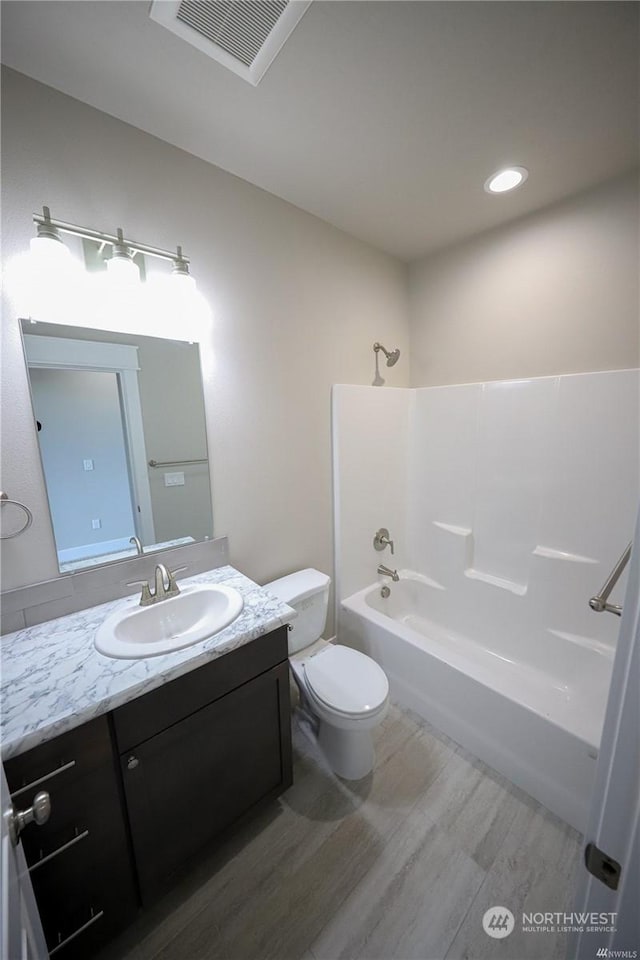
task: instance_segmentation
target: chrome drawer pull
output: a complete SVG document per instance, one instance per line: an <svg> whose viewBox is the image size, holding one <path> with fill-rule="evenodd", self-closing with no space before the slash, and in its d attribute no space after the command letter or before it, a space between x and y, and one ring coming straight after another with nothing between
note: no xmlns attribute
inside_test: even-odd
<svg viewBox="0 0 640 960"><path fill-rule="evenodd" d="M79 834L78 834L76 829L76 835L69 841L59 847L49 854L43 857L29 867L29 874L35 870L40 866L46 863L63 852L90 835L88 829Z"/></svg>
<svg viewBox="0 0 640 960"><path fill-rule="evenodd" d="M75 766L76 761L72 760L49 773L14 791L11 795L12 800L21 794L36 787L59 774L68 770Z"/></svg>
<svg viewBox="0 0 640 960"><path fill-rule="evenodd" d="M53 956L56 952L65 946L98 920L104 915L104 911L100 910L95 916L91 907L91 918L77 930L66 938L57 944L54 948L49 951L49 957Z"/></svg>

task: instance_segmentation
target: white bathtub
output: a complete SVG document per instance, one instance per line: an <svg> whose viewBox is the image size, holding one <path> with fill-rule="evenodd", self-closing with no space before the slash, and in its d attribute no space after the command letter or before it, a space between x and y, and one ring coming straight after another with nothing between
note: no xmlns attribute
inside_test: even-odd
<svg viewBox="0 0 640 960"><path fill-rule="evenodd" d="M581 637L541 630L532 637L518 621L517 597L510 599L502 594L489 619L469 604L456 603L450 594L423 577L392 583L390 597L383 600L379 582L343 600L340 615L340 640L370 654L388 673L393 699L416 712L580 831L585 828L614 654L610 647Z"/></svg>

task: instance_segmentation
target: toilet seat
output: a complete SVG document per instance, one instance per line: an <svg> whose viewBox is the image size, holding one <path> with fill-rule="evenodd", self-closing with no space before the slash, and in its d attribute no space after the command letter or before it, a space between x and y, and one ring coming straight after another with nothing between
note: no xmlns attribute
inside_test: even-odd
<svg viewBox="0 0 640 960"><path fill-rule="evenodd" d="M331 711L346 717L370 717L386 705L389 689L388 679L379 665L369 657L349 647L331 644L319 653L305 661L303 667L307 688L313 699Z"/></svg>

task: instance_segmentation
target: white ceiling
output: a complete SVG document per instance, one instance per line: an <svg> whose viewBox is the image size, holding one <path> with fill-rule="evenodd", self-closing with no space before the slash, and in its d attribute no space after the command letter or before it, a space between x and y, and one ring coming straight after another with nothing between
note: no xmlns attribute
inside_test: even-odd
<svg viewBox="0 0 640 960"><path fill-rule="evenodd" d="M6 64L213 163L401 258L413 259L632 168L638 161L638 4L629 2L403 2L399 0L315 0L259 85L253 87L149 19L147 0L35 0L2 2L2 59ZM482 190L486 176L504 164L522 164L530 170L529 182L513 194L491 197Z"/></svg>

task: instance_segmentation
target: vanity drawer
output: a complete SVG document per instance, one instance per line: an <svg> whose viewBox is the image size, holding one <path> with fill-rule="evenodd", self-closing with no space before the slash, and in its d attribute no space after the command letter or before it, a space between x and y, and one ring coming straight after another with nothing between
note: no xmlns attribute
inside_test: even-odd
<svg viewBox="0 0 640 960"><path fill-rule="evenodd" d="M34 794L43 790L51 793L53 789L61 796L74 796L77 792L78 783L93 771L108 763L112 753L108 716L101 716L79 727L61 735L5 762L5 770L13 801L18 806L29 805Z"/></svg>
<svg viewBox="0 0 640 960"><path fill-rule="evenodd" d="M273 667L287 660L288 656L287 626L283 626L145 695L115 710L113 714L118 751L122 753L135 747Z"/></svg>
<svg viewBox="0 0 640 960"><path fill-rule="evenodd" d="M32 822L22 831L21 838L50 955L67 960L89 957L134 916L138 901L125 823L119 778L113 752L109 718L104 716L8 761L5 770L14 805L19 809L28 809L38 791L47 791L51 801L51 815L41 827Z"/></svg>

